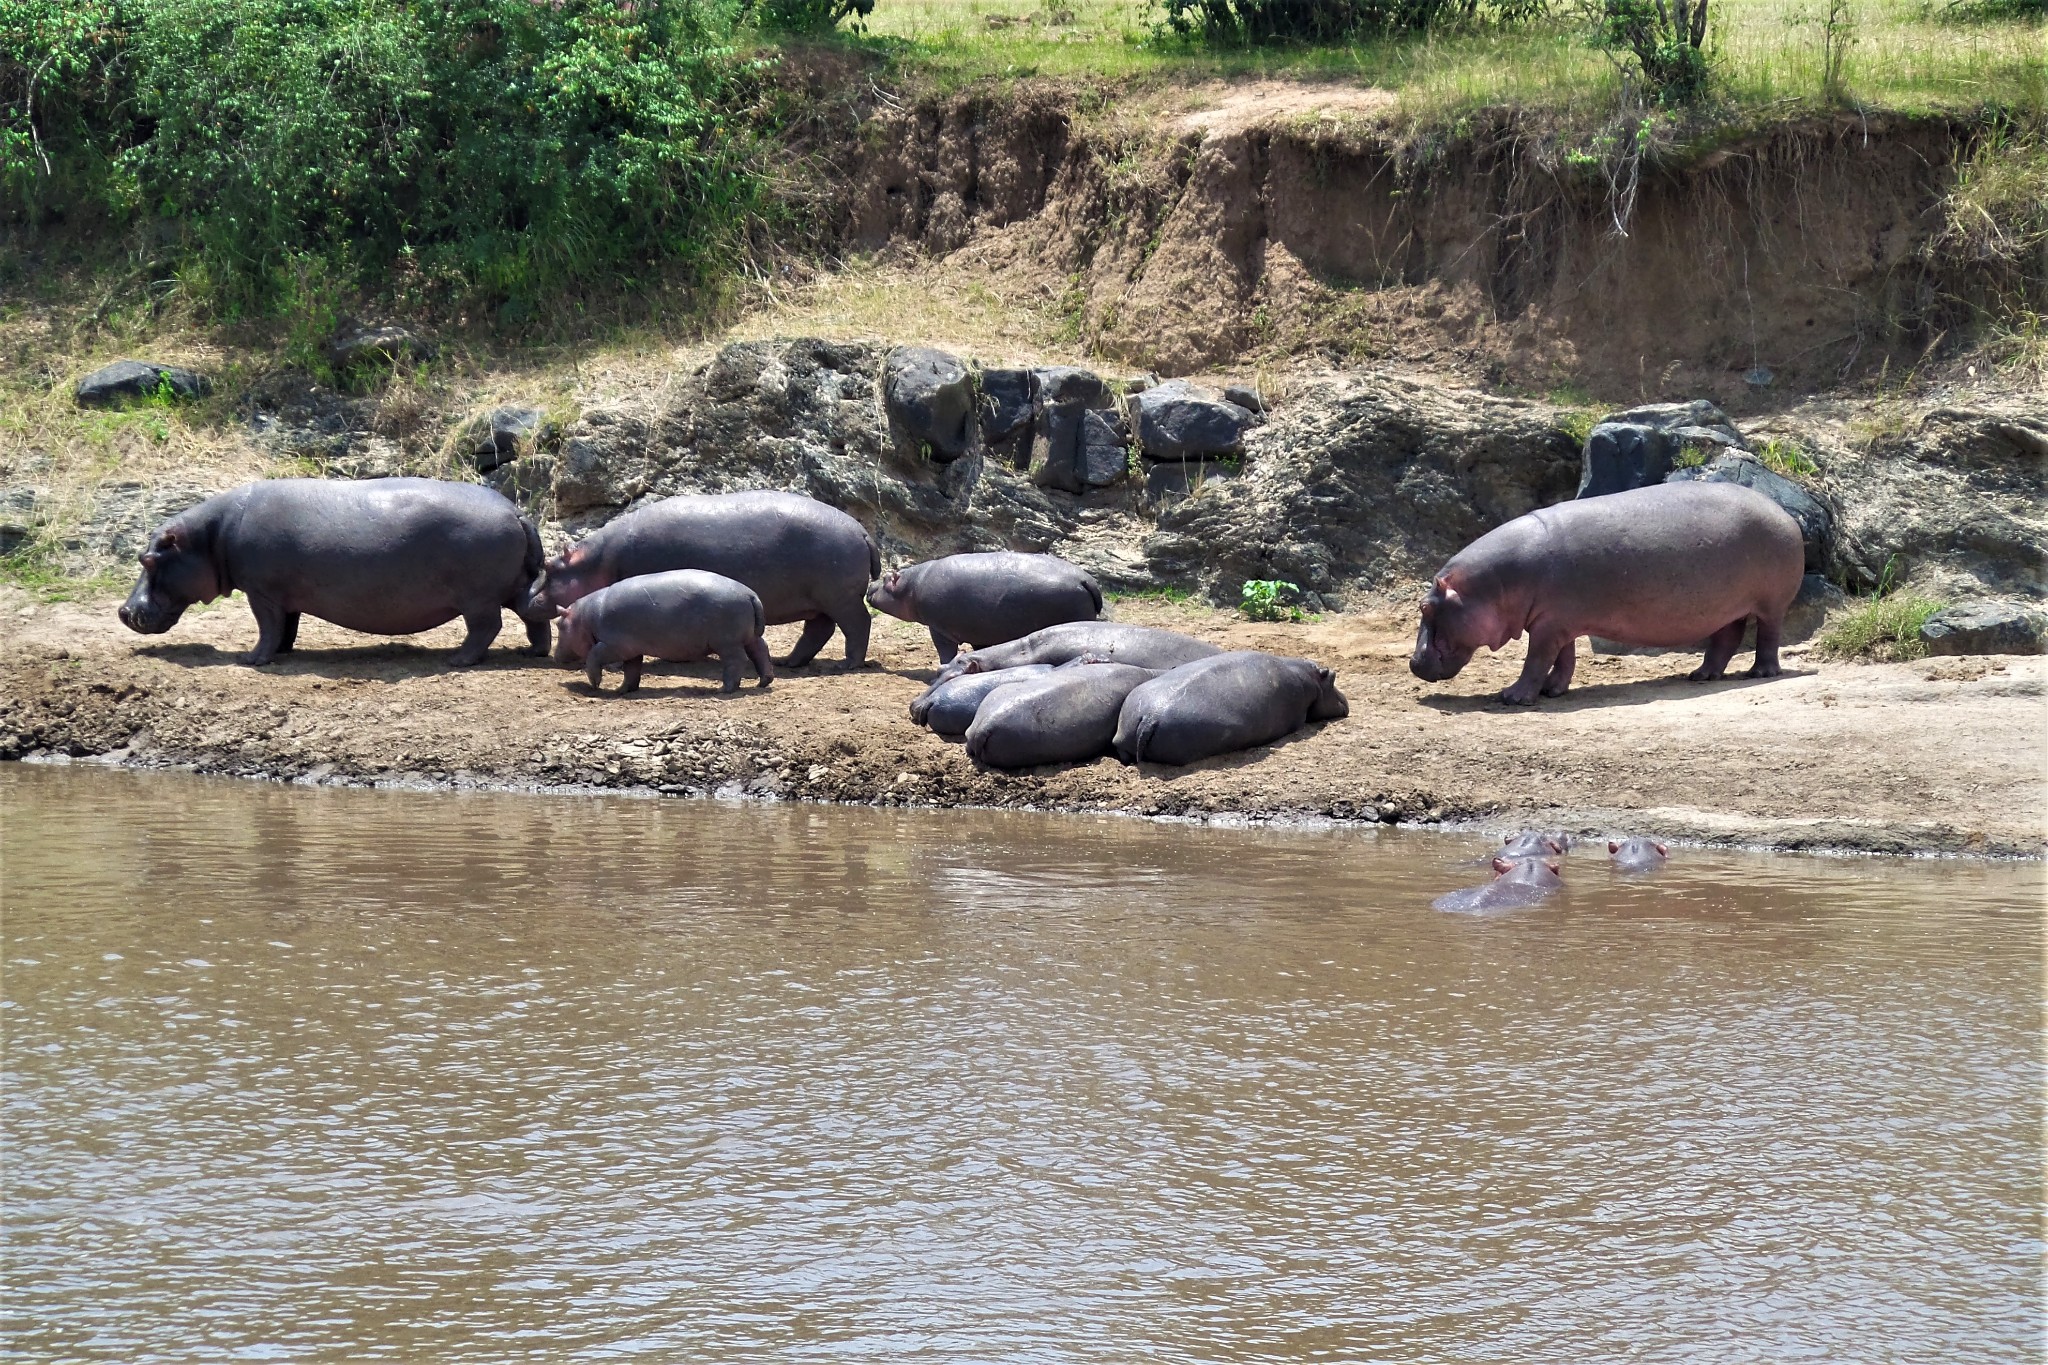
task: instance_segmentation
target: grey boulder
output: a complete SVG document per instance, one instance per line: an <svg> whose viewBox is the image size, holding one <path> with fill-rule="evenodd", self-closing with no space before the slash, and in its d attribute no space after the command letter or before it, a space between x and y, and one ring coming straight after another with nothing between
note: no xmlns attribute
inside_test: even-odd
<svg viewBox="0 0 2048 1365"><path fill-rule="evenodd" d="M1103 381L1090 371L1071 367L1051 367L1033 372L1034 409L1028 474L1036 486L1079 494L1088 487L1083 464L1090 415L1104 397Z"/></svg>
<svg viewBox="0 0 2048 1365"><path fill-rule="evenodd" d="M75 401L81 406L110 407L129 400L146 399L166 390L176 399L193 399L210 393L213 385L207 376L186 368L139 360L121 360L97 370L78 381L74 391Z"/></svg>
<svg viewBox="0 0 2048 1365"><path fill-rule="evenodd" d="M479 472L488 473L532 450L541 440L546 415L538 408L508 405L495 408L477 428L471 446L472 461Z"/></svg>
<svg viewBox="0 0 2048 1365"><path fill-rule="evenodd" d="M1582 477L1576 496L1582 498L1620 492L1661 482L1677 468L1677 457L1686 446L1716 446L1740 452L1747 445L1726 414L1710 402L1700 400L1689 403L1648 405L1609 415L1593 428L1582 449Z"/></svg>
<svg viewBox="0 0 2048 1365"><path fill-rule="evenodd" d="M1146 456L1155 460L1197 459L1241 452L1244 431L1253 421L1253 413L1218 394L1183 381L1171 381L1138 394L1130 401L1139 445Z"/></svg>
<svg viewBox="0 0 2048 1365"><path fill-rule="evenodd" d="M2034 654L2048 653L2048 613L2012 602L1976 601L1949 606L1936 613L1922 627L1919 636L1933 655Z"/></svg>
<svg viewBox="0 0 2048 1365"><path fill-rule="evenodd" d="M983 369L980 374L979 421L984 442L994 448L1027 435L1033 414L1032 373L1024 368Z"/></svg>
<svg viewBox="0 0 2048 1365"><path fill-rule="evenodd" d="M1077 469L1081 483L1090 488L1111 486L1123 481L1130 474L1127 432L1120 415L1112 411L1087 410L1083 416Z"/></svg>
<svg viewBox="0 0 2048 1365"><path fill-rule="evenodd" d="M946 463L965 454L971 445L975 427L974 379L958 358L932 348L904 347L891 350L884 359L884 400L891 422L915 445L928 448L932 457Z"/></svg>

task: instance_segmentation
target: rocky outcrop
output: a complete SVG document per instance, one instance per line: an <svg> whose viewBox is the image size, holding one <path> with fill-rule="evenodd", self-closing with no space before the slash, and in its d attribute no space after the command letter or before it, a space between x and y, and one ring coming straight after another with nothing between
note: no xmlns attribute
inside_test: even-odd
<svg viewBox="0 0 2048 1365"><path fill-rule="evenodd" d="M1977 601L1944 608L1924 623L1919 634L1930 655L2039 654L2048 653L2048 613L2018 603Z"/></svg>
<svg viewBox="0 0 2048 1365"><path fill-rule="evenodd" d="M909 448L944 462L956 459L967 453L977 432L974 377L960 359L939 350L919 347L900 347L890 351L884 359L883 388L888 417Z"/></svg>
<svg viewBox="0 0 2048 1365"><path fill-rule="evenodd" d="M1582 498L1625 491L1664 481L1680 466L1681 455L1689 449L1746 450L1747 445L1726 414L1709 401L1650 405L1612 414L1602 419L1589 433L1582 451L1582 472L1576 496Z"/></svg>
<svg viewBox="0 0 2048 1365"><path fill-rule="evenodd" d="M195 399L209 394L214 386L208 376L183 367L139 360L122 360L101 368L80 379L74 388L74 399L80 406L109 407L128 402L163 396L178 400Z"/></svg>

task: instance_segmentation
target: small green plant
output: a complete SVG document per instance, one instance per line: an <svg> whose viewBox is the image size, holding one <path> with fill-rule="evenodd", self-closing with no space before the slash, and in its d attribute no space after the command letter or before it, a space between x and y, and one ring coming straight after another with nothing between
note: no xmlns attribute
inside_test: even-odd
<svg viewBox="0 0 2048 1365"><path fill-rule="evenodd" d="M1764 439L1758 446L1756 453L1764 466L1783 476L1797 480L1809 479L1819 475L1820 467L1796 441L1772 437Z"/></svg>
<svg viewBox="0 0 2048 1365"><path fill-rule="evenodd" d="M855 19L855 26L873 11L875 0L757 0L750 6L754 22L763 29L786 32L815 33L831 31L848 18Z"/></svg>
<svg viewBox="0 0 2048 1365"><path fill-rule="evenodd" d="M1704 467L1708 462L1712 454L1717 452L1719 448L1690 442L1682 446L1673 462L1675 469L1691 469Z"/></svg>
<svg viewBox="0 0 2048 1365"><path fill-rule="evenodd" d="M1817 644L1823 654L1841 658L1868 658L1878 662L1910 660L1924 656L1928 650L1919 631L1944 604L1938 600L1917 593L1901 591L1896 578L1898 558L1895 554L1887 561L1874 594L1830 625Z"/></svg>
<svg viewBox="0 0 2048 1365"><path fill-rule="evenodd" d="M1248 580L1242 585L1240 609L1246 619L1254 621L1279 621L1300 622L1306 619L1306 614L1299 605L1286 599L1301 592L1297 584L1279 580Z"/></svg>
<svg viewBox="0 0 2048 1365"><path fill-rule="evenodd" d="M1597 409L1580 409L1562 415L1558 421L1558 428L1571 437L1575 444L1582 448L1602 415Z"/></svg>

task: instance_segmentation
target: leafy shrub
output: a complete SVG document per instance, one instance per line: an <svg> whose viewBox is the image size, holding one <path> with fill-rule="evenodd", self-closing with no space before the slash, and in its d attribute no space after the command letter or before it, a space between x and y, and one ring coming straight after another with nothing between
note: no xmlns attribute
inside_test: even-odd
<svg viewBox="0 0 2048 1365"><path fill-rule="evenodd" d="M1708 31L1708 0L1602 0L1594 42L1607 50L1632 56L1641 76L1661 103L1673 104L1687 103L1705 92L1710 69L1704 46Z"/></svg>
<svg viewBox="0 0 2048 1365"><path fill-rule="evenodd" d="M1920 630L1944 603L1916 593L1899 591L1895 578L1897 559L1895 555L1886 565L1875 594L1833 622L1817 643L1822 653L1843 658L1865 657L1880 661L1900 661L1923 657L1927 651Z"/></svg>
<svg viewBox="0 0 2048 1365"><path fill-rule="evenodd" d="M874 8L875 0L755 0L752 9L753 20L762 28L781 31L806 33L829 31L848 18L865 18Z"/></svg>
<svg viewBox="0 0 2048 1365"><path fill-rule="evenodd" d="M1244 583L1241 592L1240 611L1250 621L1303 621L1306 615L1299 606L1284 599L1300 592L1299 586L1290 582L1274 580L1251 580Z"/></svg>
<svg viewBox="0 0 2048 1365"><path fill-rule="evenodd" d="M1501 23L1519 22L1547 11L1551 0L1164 0L1165 24L1173 32L1217 44L1254 44L1283 40L1326 42L1375 33L1418 32L1486 18Z"/></svg>
<svg viewBox="0 0 2048 1365"><path fill-rule="evenodd" d="M44 191L43 209L63 212L50 193L85 186L111 210L173 223L187 272L228 312L274 307L313 258L347 276L496 301L521 298L660 256L710 265L760 199L760 177L747 165L757 69L724 46L733 16L713 0L243 0L0 0L0 69L34 69L50 88L33 121L7 125L4 173ZM61 61L35 55L54 36Z"/></svg>

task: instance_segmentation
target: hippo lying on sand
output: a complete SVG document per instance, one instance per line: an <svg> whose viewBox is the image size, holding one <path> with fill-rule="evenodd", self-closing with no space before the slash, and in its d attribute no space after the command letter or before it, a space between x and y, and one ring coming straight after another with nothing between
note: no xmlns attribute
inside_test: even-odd
<svg viewBox="0 0 2048 1365"><path fill-rule="evenodd" d="M795 668L808 663L829 639L835 626L845 633L847 666L864 664L871 627L863 592L880 567L879 553L859 523L845 513L814 499L782 491L670 497L619 517L546 563L546 596L551 607L562 608L603 587L631 577L678 569L695 569L720 574L744 584L760 597L768 625L803 620L802 634L783 664Z"/></svg>
<svg viewBox="0 0 2048 1365"><path fill-rule="evenodd" d="M590 687L599 688L603 667L616 662L623 667L622 694L638 690L645 656L674 661L693 661L716 655L723 668L722 692L739 690L744 660L751 661L763 690L773 683L774 673L764 638L764 609L758 596L743 584L717 574L692 569L631 577L580 599L563 614L555 659L566 666L584 665Z"/></svg>
<svg viewBox="0 0 2048 1365"><path fill-rule="evenodd" d="M1083 656L1160 671L1223 652L1218 647L1166 629L1096 621L1054 625L1020 638L963 655L941 669L934 684L967 673L977 673L1034 664L1062 665Z"/></svg>
<svg viewBox="0 0 2048 1365"><path fill-rule="evenodd" d="M1308 660L1242 650L1211 656L1177 666L1133 690L1122 706L1114 739L1115 754L1122 762L1179 765L1272 742L1310 723L1347 717L1349 704L1335 685L1333 672Z"/></svg>
<svg viewBox="0 0 2048 1365"><path fill-rule="evenodd" d="M364 633L403 636L462 618L469 632L450 660L456 667L478 664L501 628L503 610L510 609L528 624L529 654L547 654L550 612L533 594L542 559L538 532L503 495L478 485L414 478L355 481L288 479L253 482L206 500L157 527L140 559L142 571L118 618L142 635L166 633L189 606L240 590L246 595L259 627L258 643L246 662L260 666L293 649L302 613Z"/></svg>
<svg viewBox="0 0 2048 1365"><path fill-rule="evenodd" d="M910 704L912 722L925 726L941 736L952 738L964 736L984 699L996 689L1054 672L1051 665L1028 665L1017 668L959 676L928 691Z"/></svg>
<svg viewBox="0 0 2048 1365"><path fill-rule="evenodd" d="M1424 601L1411 671L1429 682L1455 677L1480 645L1496 650L1526 631L1529 654L1520 678L1500 694L1503 702L1521 705L1566 692L1574 673L1576 637L1593 634L1638 646L1685 647L1705 642L1705 659L1693 681L1721 679L1751 620L1758 626L1752 677L1776 676L1782 619L1801 586L1805 557L1798 523L1766 497L1735 484L1701 482L1659 485L1563 503L1519 517L1479 538L1445 564Z"/></svg>
<svg viewBox="0 0 2048 1365"><path fill-rule="evenodd" d="M1123 701L1133 689L1156 675L1156 670L1084 658L1052 670L1049 674L994 689L982 702L966 734L967 755L979 765L1001 768L1022 768L1095 759L1109 752Z"/></svg>
<svg viewBox="0 0 2048 1365"><path fill-rule="evenodd" d="M1497 857L1492 862L1497 877L1489 883L1448 893L1432 902L1432 908L1455 913L1481 914L1525 907L1540 903L1563 884L1558 861L1534 858L1516 859Z"/></svg>
<svg viewBox="0 0 2048 1365"><path fill-rule="evenodd" d="M1089 575L1061 558L1046 554L991 552L952 555L894 570L868 591L866 600L878 610L897 618L927 625L942 664L951 662L963 644L979 648L1015 640L1049 625L1095 620L1102 606L1102 591Z"/></svg>
<svg viewBox="0 0 2048 1365"><path fill-rule="evenodd" d="M1668 849L1665 844L1641 837L1632 837L1625 840L1609 842L1608 849L1617 870L1630 873L1653 871L1663 866L1668 858Z"/></svg>

